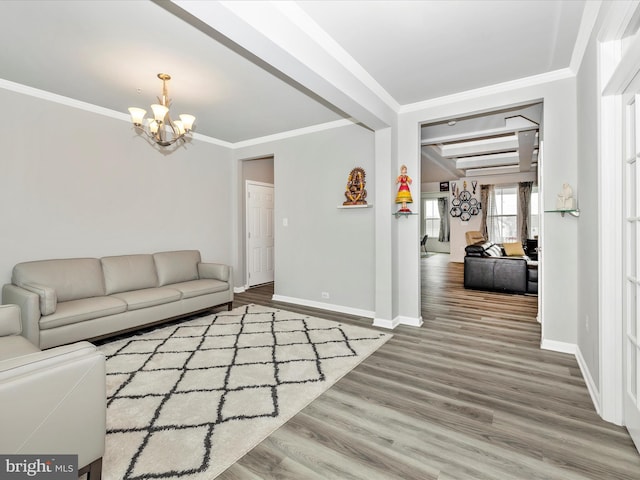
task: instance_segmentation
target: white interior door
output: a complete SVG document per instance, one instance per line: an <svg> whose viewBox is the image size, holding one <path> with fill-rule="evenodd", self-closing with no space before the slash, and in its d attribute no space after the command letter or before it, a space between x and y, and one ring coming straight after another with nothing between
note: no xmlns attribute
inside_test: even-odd
<svg viewBox="0 0 640 480"><path fill-rule="evenodd" d="M623 414L624 422L639 451L640 449L640 344L638 338L640 327L639 303L640 281L640 258L638 254L638 244L640 232L640 197L638 193L640 181L640 168L638 161L640 150L640 82L634 80L623 96L624 114L624 176L625 194L624 198L625 240L624 252L625 276L624 280L625 286L623 334L624 396Z"/></svg>
<svg viewBox="0 0 640 480"><path fill-rule="evenodd" d="M246 181L246 191L247 251L247 283L249 287L274 281L274 185L258 182Z"/></svg>

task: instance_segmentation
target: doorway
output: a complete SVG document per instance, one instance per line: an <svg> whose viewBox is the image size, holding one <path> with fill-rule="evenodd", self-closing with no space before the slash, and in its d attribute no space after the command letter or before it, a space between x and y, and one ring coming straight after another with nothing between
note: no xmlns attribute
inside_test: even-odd
<svg viewBox="0 0 640 480"><path fill-rule="evenodd" d="M640 316L638 312L638 301L640 291L639 256L638 237L640 233L638 182L640 182L640 171L637 160L640 154L640 133L637 127L640 123L640 76L636 75L635 79L623 94L624 111L622 117L624 138L623 143L625 150L623 160L623 170L625 190L623 224L625 241L623 258L625 271L623 276L625 284L623 310L623 420L637 448L640 448L640 344L638 340L640 326Z"/></svg>
<svg viewBox="0 0 640 480"><path fill-rule="evenodd" d="M247 180L245 184L246 198L246 230L247 234L246 245L247 287L273 282L275 273L274 250L274 185Z"/></svg>

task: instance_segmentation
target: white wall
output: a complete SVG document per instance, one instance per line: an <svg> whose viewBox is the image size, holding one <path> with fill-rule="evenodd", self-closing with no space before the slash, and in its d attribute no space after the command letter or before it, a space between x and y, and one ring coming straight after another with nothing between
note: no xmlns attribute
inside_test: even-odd
<svg viewBox="0 0 640 480"><path fill-rule="evenodd" d="M426 102L401 114L402 141L399 146L399 158L410 159L413 165L419 165L419 153L416 147L420 141L418 125L506 107L544 101L544 164L542 181L545 188L542 200L542 210L547 206L554 206L556 195L563 182L571 183L579 199L580 193L577 175L577 149L576 82L570 71L562 71L541 77L500 85ZM544 293L541 316L543 320L543 346L556 349L570 348L576 344L577 300L577 219L548 213L543 215L545 224L542 246L545 267L540 280ZM406 302L414 302L413 295L405 295Z"/></svg>
<svg viewBox="0 0 640 480"><path fill-rule="evenodd" d="M274 155L275 211L275 295L287 298L296 302L373 314L375 307L375 234L374 210L375 206L374 133L356 124L238 149L234 153L237 159ZM363 167L366 173L367 200L374 207L348 210L339 208L345 199L344 193L349 172L355 167ZM239 212L239 224L243 224L244 212ZM235 285L244 285L244 279L238 278ZM329 293L330 299L322 298L321 292ZM288 226L282 224L286 218Z"/></svg>
<svg viewBox="0 0 640 480"><path fill-rule="evenodd" d="M226 226L230 223L229 205L231 201L231 155L228 149L195 140L169 155L163 155L136 134L127 122L21 94L0 89L0 101L3 111L0 121L1 168L0 183L1 226L0 245L0 280L4 283L10 281L12 267L19 262L39 259L155 252L170 249L199 249L206 261L231 262L231 234Z"/></svg>

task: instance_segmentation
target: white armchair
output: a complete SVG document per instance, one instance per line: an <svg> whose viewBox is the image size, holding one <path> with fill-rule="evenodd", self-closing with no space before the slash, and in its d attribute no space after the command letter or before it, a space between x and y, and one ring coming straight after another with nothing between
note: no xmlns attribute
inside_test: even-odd
<svg viewBox="0 0 640 480"><path fill-rule="evenodd" d="M88 342L82 342L41 351L21 335L20 308L16 305L0 305L0 406L0 423L2 431L0 438L0 452L7 454L77 454L79 471L87 474L87 479L99 480L101 476L101 467L105 444L106 424L106 409L105 362L104 355Z"/></svg>

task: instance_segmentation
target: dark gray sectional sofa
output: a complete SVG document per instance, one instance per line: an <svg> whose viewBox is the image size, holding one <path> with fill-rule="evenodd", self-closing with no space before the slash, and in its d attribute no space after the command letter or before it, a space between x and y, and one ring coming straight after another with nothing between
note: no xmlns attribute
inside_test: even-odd
<svg viewBox="0 0 640 480"><path fill-rule="evenodd" d="M537 294L538 281L537 262L531 262L527 256L518 257L506 256L501 246L490 242L481 244L469 245L465 248L466 255L464 259L464 288L523 294Z"/></svg>

